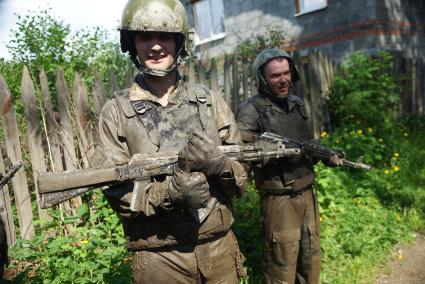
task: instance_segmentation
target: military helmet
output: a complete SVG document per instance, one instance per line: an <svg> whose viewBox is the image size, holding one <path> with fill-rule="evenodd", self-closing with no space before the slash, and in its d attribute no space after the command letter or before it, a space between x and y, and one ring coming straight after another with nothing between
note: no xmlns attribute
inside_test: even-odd
<svg viewBox="0 0 425 284"><path fill-rule="evenodd" d="M133 62L137 56L137 52L134 45L134 36L139 32L168 32L178 34L177 41L178 50L177 51L177 57L188 55L191 47L191 39L187 14L183 5L177 0L129 0L124 8L121 19L121 23L119 28L120 32L120 40L122 53L129 52Z"/></svg>
<svg viewBox="0 0 425 284"><path fill-rule="evenodd" d="M299 73L295 65L291 56L286 52L280 49L274 48L269 49L265 49L258 54L253 63L252 68L253 74L255 74L258 86L261 91L267 91L268 87L267 88L267 83L264 77L263 72L263 67L271 60L275 58L287 58L290 68L291 76L293 84L299 80Z"/></svg>

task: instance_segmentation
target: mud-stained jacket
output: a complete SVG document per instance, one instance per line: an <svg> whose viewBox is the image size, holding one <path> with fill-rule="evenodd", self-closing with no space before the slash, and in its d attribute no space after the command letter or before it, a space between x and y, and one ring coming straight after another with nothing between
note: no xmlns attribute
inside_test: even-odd
<svg viewBox="0 0 425 284"><path fill-rule="evenodd" d="M248 142L253 140L254 135L260 134L264 132L271 132L286 137L299 140L307 140L312 139L312 134L309 125L308 120L302 99L294 95L289 95L285 100L272 100L267 96L260 94L254 96L240 105L237 114L237 122L244 141ZM269 162L261 168L254 169L257 185L261 190L272 192L278 190L298 191L307 188L314 183L315 176L313 166L315 162L312 157L304 155L300 157L273 160Z"/></svg>
<svg viewBox="0 0 425 284"><path fill-rule="evenodd" d="M138 76L132 87L118 92L105 104L99 119L99 148L104 157L102 165L126 163L136 153L146 154L165 151L180 151L187 143L187 135L191 129L202 130L213 139L216 145L242 143L233 114L222 98L202 85L192 84L181 79L169 98L169 104L165 107L160 105L157 98L148 92L142 77ZM195 220L188 210L169 202L167 187L170 177L159 176L153 177L151 183L141 186L145 189L141 213L130 212L129 206L133 188L138 182L113 187L103 191L113 209L121 215L128 248L132 250L155 248L180 244L195 243L199 240L211 238L226 233L233 222L231 210L231 197L243 191L246 185L247 177L245 168L237 162L232 162L233 178L208 178L211 193L218 201L208 218L200 226Z"/></svg>

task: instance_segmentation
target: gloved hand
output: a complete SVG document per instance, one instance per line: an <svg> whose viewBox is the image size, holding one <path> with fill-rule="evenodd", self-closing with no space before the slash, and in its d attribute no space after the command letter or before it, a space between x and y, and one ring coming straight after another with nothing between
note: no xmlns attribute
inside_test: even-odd
<svg viewBox="0 0 425 284"><path fill-rule="evenodd" d="M343 165L343 157L345 157L345 153L344 152L344 156L341 156L336 153L330 156L328 163L328 165L332 167L341 166Z"/></svg>
<svg viewBox="0 0 425 284"><path fill-rule="evenodd" d="M204 174L200 172L195 172L189 173L182 171L176 171L173 176L169 185L168 192L169 196L172 202L181 202L185 204L190 208L201 208L205 207L210 197L209 186L206 178Z"/></svg>
<svg viewBox="0 0 425 284"><path fill-rule="evenodd" d="M205 134L197 132L192 132L189 136L189 140L187 146L183 149L179 155L179 163L180 167L187 170L189 169L193 171L199 171L203 173L208 177L213 176L221 176L232 171L228 158L224 156L216 146L210 142L208 138Z"/></svg>

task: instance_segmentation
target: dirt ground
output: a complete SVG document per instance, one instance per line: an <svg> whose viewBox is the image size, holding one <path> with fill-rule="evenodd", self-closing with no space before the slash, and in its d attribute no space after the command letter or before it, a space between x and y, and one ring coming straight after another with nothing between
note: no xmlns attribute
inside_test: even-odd
<svg viewBox="0 0 425 284"><path fill-rule="evenodd" d="M405 247L397 248L392 258L393 259L382 268L383 273L376 279L375 284L425 284L425 235L423 234L416 234L414 242Z"/></svg>

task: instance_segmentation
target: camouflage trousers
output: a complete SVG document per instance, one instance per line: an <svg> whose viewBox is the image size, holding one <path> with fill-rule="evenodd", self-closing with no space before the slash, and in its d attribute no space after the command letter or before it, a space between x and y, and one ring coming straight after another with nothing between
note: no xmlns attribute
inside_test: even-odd
<svg viewBox="0 0 425 284"><path fill-rule="evenodd" d="M284 283L288 284L299 283L309 283L314 284L319 282L320 266L320 242L319 238L320 228L320 222L316 196L311 189L294 196L283 195L275 196L271 195L262 197L262 203L263 225L265 237L264 270L264 275L265 283Z"/></svg>
<svg viewBox="0 0 425 284"><path fill-rule="evenodd" d="M201 283L206 283L235 284L239 283L239 277L243 276L243 257L240 251L235 236L231 230L223 237L192 246L188 245L175 247L169 250L153 251L139 251L133 253L132 264L132 283L135 284L190 283L196 284Z"/></svg>

